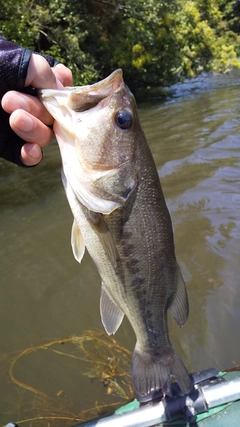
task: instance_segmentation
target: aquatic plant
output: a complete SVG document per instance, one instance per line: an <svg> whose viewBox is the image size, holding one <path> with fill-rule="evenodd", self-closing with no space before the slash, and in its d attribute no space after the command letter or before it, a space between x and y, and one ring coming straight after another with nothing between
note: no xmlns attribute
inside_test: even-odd
<svg viewBox="0 0 240 427"><path fill-rule="evenodd" d="M80 335L68 338L59 339L33 346L12 354L5 354L0 356L0 367L5 366L10 361L8 384L12 386L10 395L5 395L2 402L1 416L5 423L13 419L21 426L62 427L72 426L78 422L83 422L101 415L106 412L113 411L118 407L133 399L134 397L130 374L131 352L125 348L113 338L107 336L105 332L89 330ZM79 395L68 395L64 388L66 371L62 370L62 375L57 382L63 386L53 393L50 381L49 372L54 372L54 367L58 376L58 365L62 365L58 357L70 359L70 364L76 362L78 369L74 378L75 383L77 377ZM81 373L102 388L102 401L92 401L89 408L79 410L82 405L81 400L85 400L85 393L81 384ZM43 363L43 368L46 372L45 391L32 384L40 382L39 376L33 374L36 366L39 372L39 363ZM27 368L31 374L28 382L21 379L22 373L21 365L27 364ZM43 362L44 355L43 351L48 353L49 366ZM80 372L84 365L86 372ZM57 357L53 362L51 355ZM87 397L89 404L90 396ZM75 410L78 405L79 411Z"/></svg>

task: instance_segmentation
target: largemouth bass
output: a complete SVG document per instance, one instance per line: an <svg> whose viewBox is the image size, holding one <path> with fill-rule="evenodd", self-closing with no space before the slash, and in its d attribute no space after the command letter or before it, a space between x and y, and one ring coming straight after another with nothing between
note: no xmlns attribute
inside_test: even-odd
<svg viewBox="0 0 240 427"><path fill-rule="evenodd" d="M67 196L74 218L71 240L74 256L80 263L86 247L96 265L102 281L100 304L101 319L107 333L114 335L126 315L136 335L136 342L132 362L132 376L134 389L139 400L150 400L156 391L161 390L163 394L170 394L170 378L174 377L183 393L191 391L191 381L185 366L175 353L169 339L167 319L168 308L180 327L184 324L188 316L188 302L186 288L175 255L171 220L164 198L155 164L139 121L135 99L123 80L122 70L116 70L108 78L89 86L65 88L64 90L42 90L39 95L43 103L54 118L54 130L60 149L63 167L62 177Z"/></svg>

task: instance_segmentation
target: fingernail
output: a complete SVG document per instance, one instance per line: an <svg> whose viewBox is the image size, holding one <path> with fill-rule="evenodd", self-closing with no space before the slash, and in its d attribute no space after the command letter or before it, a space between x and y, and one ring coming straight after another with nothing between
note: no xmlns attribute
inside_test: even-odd
<svg viewBox="0 0 240 427"><path fill-rule="evenodd" d="M25 150L30 157L34 160L39 160L42 156L42 151L39 145L38 144L34 144L28 143L26 144L25 145Z"/></svg>
<svg viewBox="0 0 240 427"><path fill-rule="evenodd" d="M26 95L24 95L20 93L18 93L18 96L20 104L19 104L18 108L28 112L30 111L30 107L28 101L27 103Z"/></svg>
<svg viewBox="0 0 240 427"><path fill-rule="evenodd" d="M35 124L31 116L26 113L25 113L18 111L20 112L16 112L14 116L15 127L22 132L29 132L33 130L35 126Z"/></svg>
<svg viewBox="0 0 240 427"><path fill-rule="evenodd" d="M33 130L34 128L34 122L32 118L31 117L26 115L26 116L23 121L24 121L24 126L23 130L26 132L29 132Z"/></svg>
<svg viewBox="0 0 240 427"><path fill-rule="evenodd" d="M56 89L58 90L62 90L64 87L60 81L56 78Z"/></svg>

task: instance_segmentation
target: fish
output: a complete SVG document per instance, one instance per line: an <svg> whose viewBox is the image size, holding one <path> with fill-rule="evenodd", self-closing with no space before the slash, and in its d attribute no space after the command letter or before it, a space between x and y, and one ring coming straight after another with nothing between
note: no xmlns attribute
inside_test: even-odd
<svg viewBox="0 0 240 427"><path fill-rule="evenodd" d="M97 267L101 280L100 305L101 320L108 335L115 334L126 315L135 333L136 343L133 353L131 370L133 386L138 400L143 402L153 399L158 391L165 395L171 394L171 382L174 378L183 394L190 392L192 385L191 377L182 361L176 354L169 338L167 315L168 309L180 327L186 322L189 310L187 291L175 254L172 224L155 163L140 123L135 98L123 80L122 69L116 69L111 75L100 81L91 85L75 87L67 87L61 90L45 89L39 92L40 99L54 119L53 129L59 146L62 160L62 179L68 201L74 217L71 236L71 243L74 256L80 264L86 248Z"/></svg>

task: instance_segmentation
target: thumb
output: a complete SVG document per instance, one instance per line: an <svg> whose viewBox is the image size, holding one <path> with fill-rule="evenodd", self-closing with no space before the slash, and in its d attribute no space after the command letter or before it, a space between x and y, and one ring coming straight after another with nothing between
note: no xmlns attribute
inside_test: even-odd
<svg viewBox="0 0 240 427"><path fill-rule="evenodd" d="M57 84L56 81L56 77L52 70L52 69L44 57L33 53L31 56L29 63L26 80L25 82L25 86L31 86L38 89L55 89Z"/></svg>
<svg viewBox="0 0 240 427"><path fill-rule="evenodd" d="M52 70L58 80L57 84L58 86L59 82L64 86L72 86L73 84L73 79L71 70L62 64L60 63L52 68Z"/></svg>

